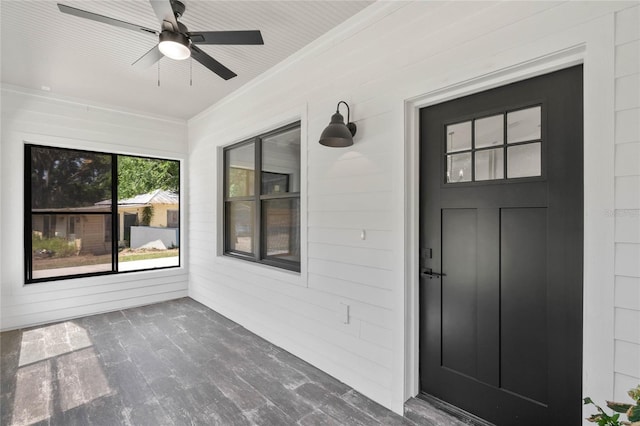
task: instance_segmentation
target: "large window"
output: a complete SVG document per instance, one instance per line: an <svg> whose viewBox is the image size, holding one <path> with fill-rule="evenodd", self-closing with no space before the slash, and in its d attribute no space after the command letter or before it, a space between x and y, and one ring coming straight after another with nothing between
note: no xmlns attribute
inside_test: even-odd
<svg viewBox="0 0 640 426"><path fill-rule="evenodd" d="M32 145L25 145L25 236L26 282L30 283L67 278L179 266L179 203L180 169L178 161L128 156Z"/></svg>
<svg viewBox="0 0 640 426"><path fill-rule="evenodd" d="M296 123L277 130L234 145L225 149L224 154L225 254L236 257L296 271L300 270L300 124Z"/></svg>

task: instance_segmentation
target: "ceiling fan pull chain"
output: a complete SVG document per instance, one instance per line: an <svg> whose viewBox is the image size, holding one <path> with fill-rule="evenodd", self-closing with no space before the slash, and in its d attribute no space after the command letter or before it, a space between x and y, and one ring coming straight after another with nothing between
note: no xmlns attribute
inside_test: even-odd
<svg viewBox="0 0 640 426"><path fill-rule="evenodd" d="M193 58L191 55L190 60L190 86L194 85L193 84L192 71L193 60Z"/></svg>
<svg viewBox="0 0 640 426"><path fill-rule="evenodd" d="M158 70L157 83L158 87L160 87L160 61L157 62L158 66Z"/></svg>

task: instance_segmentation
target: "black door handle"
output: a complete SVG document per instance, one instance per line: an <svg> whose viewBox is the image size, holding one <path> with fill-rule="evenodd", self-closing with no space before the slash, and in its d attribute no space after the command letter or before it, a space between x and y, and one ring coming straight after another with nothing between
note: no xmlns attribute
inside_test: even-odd
<svg viewBox="0 0 640 426"><path fill-rule="evenodd" d="M447 275L443 273L434 272L431 268L428 268L424 270L423 269L422 274L427 276L431 279L435 278L439 278Z"/></svg>

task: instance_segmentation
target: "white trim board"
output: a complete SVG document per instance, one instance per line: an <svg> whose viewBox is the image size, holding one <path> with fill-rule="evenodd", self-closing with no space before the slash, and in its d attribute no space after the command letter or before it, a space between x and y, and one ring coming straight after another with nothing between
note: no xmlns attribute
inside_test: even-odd
<svg viewBox="0 0 640 426"><path fill-rule="evenodd" d="M614 84L613 38L614 23L612 13L575 29L554 45L546 43L547 54L509 64L489 73L405 100L405 164L404 173L405 195L405 280L404 297L405 363L404 390L405 400L418 394L419 388L419 312L418 308L419 198L419 112L421 108L583 63L584 67L584 274L583 301L583 395L602 400L613 395L613 346L614 222L605 213L614 206ZM611 344L602 344L602 337L611 339Z"/></svg>

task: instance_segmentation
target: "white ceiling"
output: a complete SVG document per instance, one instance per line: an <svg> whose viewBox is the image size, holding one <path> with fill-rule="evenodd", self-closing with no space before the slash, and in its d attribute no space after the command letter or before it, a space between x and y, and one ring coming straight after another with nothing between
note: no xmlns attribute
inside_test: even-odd
<svg viewBox="0 0 640 426"><path fill-rule="evenodd" d="M372 1L268 1L218 1L186 0L186 12L180 20L192 31L261 30L264 46L198 46L204 51L239 75L226 82L194 60L174 61L164 57L157 66L141 70L133 67L132 63L157 43L155 36L68 15L59 11L56 0L0 0L1 74L3 83L38 90L48 87L51 93L160 115L186 119L190 118L267 70L372 3ZM81 0L59 0L63 4L150 28L160 29L154 12L147 0L107 1ZM192 70L193 86L189 85Z"/></svg>

